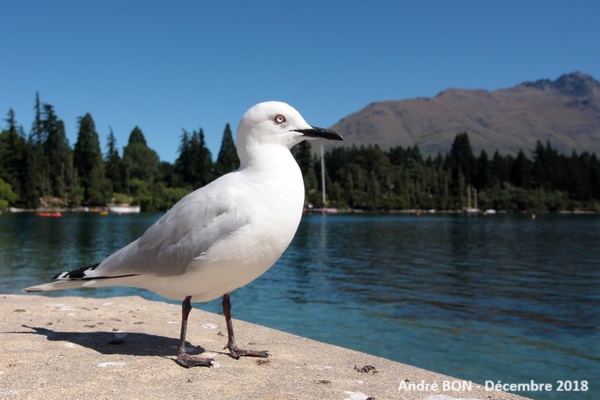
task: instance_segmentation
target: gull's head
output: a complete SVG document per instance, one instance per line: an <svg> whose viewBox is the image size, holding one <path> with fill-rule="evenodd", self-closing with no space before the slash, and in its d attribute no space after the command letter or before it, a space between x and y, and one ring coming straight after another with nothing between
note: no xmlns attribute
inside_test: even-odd
<svg viewBox="0 0 600 400"><path fill-rule="evenodd" d="M322 138L329 140L343 140L342 136L331 130L312 126L307 123L297 110L286 103L271 101L257 104L248 110L243 116L236 133L236 145L240 159L244 164L244 159L262 147L269 145L275 145L282 146L288 149L306 139Z"/></svg>

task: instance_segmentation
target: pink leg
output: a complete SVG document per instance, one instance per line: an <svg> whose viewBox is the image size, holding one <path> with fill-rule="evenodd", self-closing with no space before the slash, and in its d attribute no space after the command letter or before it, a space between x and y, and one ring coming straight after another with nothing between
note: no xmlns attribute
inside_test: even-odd
<svg viewBox="0 0 600 400"><path fill-rule="evenodd" d="M224 348L229 349L231 357L238 359L242 356L260 357L265 358L269 356L268 351L263 351L245 350L238 348L235 339L231 318L231 309L230 296L227 292L223 297L222 301L223 313L225 317L228 334L228 343Z"/></svg>
<svg viewBox="0 0 600 400"><path fill-rule="evenodd" d="M181 332L176 361L181 366L188 368L196 366L206 366L211 367L213 359L194 356L187 354L185 346L185 340L187 329L188 316L192 308L191 305L191 296L187 296L182 303L182 321Z"/></svg>

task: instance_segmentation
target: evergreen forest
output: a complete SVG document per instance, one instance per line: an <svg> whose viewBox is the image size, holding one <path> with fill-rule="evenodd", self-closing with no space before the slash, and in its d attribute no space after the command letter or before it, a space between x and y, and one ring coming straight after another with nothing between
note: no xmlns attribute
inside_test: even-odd
<svg viewBox="0 0 600 400"><path fill-rule="evenodd" d="M380 149L377 145L362 147L334 147L325 153L327 206L342 209L381 211L402 210L460 210L474 205L475 197L479 208L519 212L526 211L545 212L586 210L600 212L600 163L595 153L560 154L550 143L538 143L534 149L521 149L516 155L489 154L483 149L478 156L473 154L467 132L457 133L449 153L424 157L418 147ZM239 163L230 126L226 124L219 153L215 160L206 145L203 129L181 133L178 156L174 163L161 161L155 151L149 147L140 127L134 127L125 146L120 152L112 129L107 135L104 151L92 116L88 113L78 119L77 139L73 147L68 143L64 124L51 104L41 103L37 94L34 107L35 117L28 133L18 124L13 109L8 111L0 137L0 209L14 207L26 209L100 207L110 204L140 204L143 211L166 210L187 193L238 167ZM322 207L321 176L321 162L309 142L303 142L292 150L300 166L305 180L307 206Z"/></svg>

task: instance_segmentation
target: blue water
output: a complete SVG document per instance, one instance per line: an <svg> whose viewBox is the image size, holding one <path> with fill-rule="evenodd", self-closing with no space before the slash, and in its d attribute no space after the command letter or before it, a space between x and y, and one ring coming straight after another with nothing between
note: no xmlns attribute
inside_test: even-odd
<svg viewBox="0 0 600 400"><path fill-rule="evenodd" d="M291 246L273 268L260 278L232 295L234 317L480 383L487 380L518 383L551 383L556 387L557 381L588 381L588 392L521 393L533 398L578 399L599 399L600 348L599 344L600 298L600 215L540 215L535 220L527 215L494 215L490 216L438 215L421 216L389 214L385 215L317 215L305 217ZM102 216L90 214L68 214L59 219L21 215L0 215L0 293L16 293L23 287L47 281L54 273L94 263L138 237L159 215ZM150 299L162 299L152 293L132 288L102 288L57 292L52 295L81 295L99 297L137 294ZM220 313L220 301L195 306Z"/></svg>

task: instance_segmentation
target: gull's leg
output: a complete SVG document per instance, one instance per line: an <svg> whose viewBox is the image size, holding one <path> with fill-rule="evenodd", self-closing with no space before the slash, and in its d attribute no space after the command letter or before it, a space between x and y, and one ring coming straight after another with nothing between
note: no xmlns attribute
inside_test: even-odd
<svg viewBox="0 0 600 400"><path fill-rule="evenodd" d="M191 296L187 296L182 303L182 321L180 339L177 354L176 362L180 365L187 368L198 366L207 366L211 368L213 359L194 356L187 354L185 346L185 340L187 329L188 316L192 308L191 303Z"/></svg>
<svg viewBox="0 0 600 400"><path fill-rule="evenodd" d="M223 313L225 317L228 334L228 342L224 349L229 349L231 357L238 359L242 356L260 357L265 358L269 356L268 352L266 351L243 350L238 348L235 339L231 318L231 309L230 296L227 292L223 297L222 301Z"/></svg>

